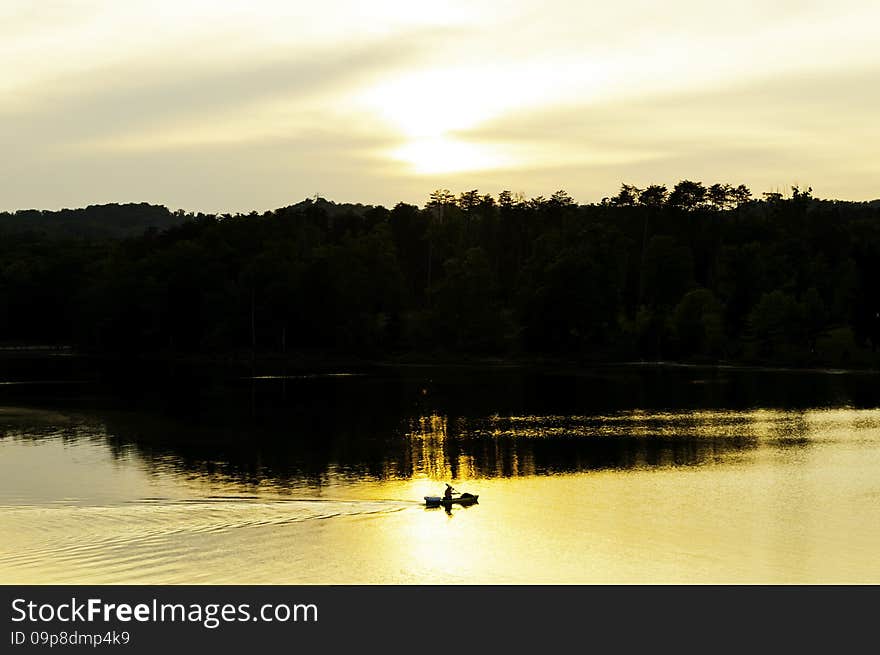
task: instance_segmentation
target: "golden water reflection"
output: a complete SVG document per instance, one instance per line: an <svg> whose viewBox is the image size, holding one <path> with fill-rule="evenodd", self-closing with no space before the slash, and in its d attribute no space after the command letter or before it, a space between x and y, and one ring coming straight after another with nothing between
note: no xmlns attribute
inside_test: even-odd
<svg viewBox="0 0 880 655"><path fill-rule="evenodd" d="M742 456L764 444L779 447L796 443L803 445L826 439L875 438L880 430L880 415L872 410L856 410L844 408L798 411L760 409L735 411L650 412L639 410L603 415L490 416L482 419L454 418L435 414L420 416L410 420L406 434L409 444L404 470L438 480L461 478L521 476L578 470L640 468L644 467L707 464L728 456ZM396 467L384 477L398 477Z"/></svg>
<svg viewBox="0 0 880 655"><path fill-rule="evenodd" d="M405 419L397 433L338 435L318 441L283 432L270 439L263 435L181 434L139 418L135 435L119 417L62 415L5 408L0 416L0 577L4 582L137 583L396 583L735 582L880 582L880 409L658 411L639 410L592 415L491 415L480 418L428 413ZM479 505L445 511L424 509L420 498L439 493L445 480L480 496Z"/></svg>

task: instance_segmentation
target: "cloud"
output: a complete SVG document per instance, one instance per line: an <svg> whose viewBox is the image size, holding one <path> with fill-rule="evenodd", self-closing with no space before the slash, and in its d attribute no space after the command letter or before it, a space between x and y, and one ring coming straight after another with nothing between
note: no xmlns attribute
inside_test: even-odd
<svg viewBox="0 0 880 655"><path fill-rule="evenodd" d="M82 206L91 203L145 201L177 208L226 212L265 209L286 205L317 193L335 199L380 202L387 189L380 170L371 166L370 150L376 146L376 140L366 137L354 139L348 134L317 131L292 137L174 148L165 150L120 152L113 155L80 153L76 157L52 159L34 157L21 161L0 160L0 179L5 180L4 199L14 208L53 208Z"/></svg>
<svg viewBox="0 0 880 655"><path fill-rule="evenodd" d="M260 209L319 191L336 199L421 202L434 187L514 189L538 196L564 186L582 202L608 196L622 180L640 184L689 177L742 181L759 188L801 180L828 195L856 198L875 196L878 96L874 25L880 11L872 0L783 0L770 11L761 1L627 0L611 3L513 0L502 7L488 0L439 0L431 4L384 0L366 5L348 0L327 0L317 5L268 0L248 4L223 0L52 0L46 20L25 0L9 0L0 10L0 60L6 73L0 83L0 144L9 155L0 165L0 197L6 207L82 204L106 199L146 199L194 209Z"/></svg>
<svg viewBox="0 0 880 655"><path fill-rule="evenodd" d="M229 66L176 69L170 61L133 69L129 62L59 79L0 109L0 140L6 152L17 153L0 161L0 192L5 208L58 207L135 198L194 209L241 210L283 204L327 187L350 198L345 188L376 192L383 185L369 170L382 171L371 153L393 144L395 138L367 117L348 114L341 99L349 89L416 60L447 34L441 29L371 43L329 47L290 54L276 51L257 61L251 59Z"/></svg>
<svg viewBox="0 0 880 655"><path fill-rule="evenodd" d="M870 172L878 173L874 154L880 146L880 125L874 120L880 108L880 90L874 82L880 71L868 69L843 74L825 75L796 74L738 83L722 89L646 95L642 97L549 108L521 114L515 112L475 129L456 135L461 138L516 147L533 156L521 158L519 169L535 177L540 169L555 170L565 181L579 175L609 179L609 173L619 181L670 182L686 177L703 177L760 184L786 184L801 179L832 194L838 192L861 198L875 197L877 189L856 186L865 183Z"/></svg>
<svg viewBox="0 0 880 655"><path fill-rule="evenodd" d="M422 47L413 40L376 43L352 48L332 48L288 55L278 53L260 62L249 61L216 69L175 69L172 63L133 70L130 66L110 67L84 75L61 79L33 94L29 103L0 111L9 134L26 135L40 144L78 142L99 137L106 139L148 129L157 129L190 119L205 123L271 100L294 99L293 112L316 97L359 83L371 75L412 61Z"/></svg>

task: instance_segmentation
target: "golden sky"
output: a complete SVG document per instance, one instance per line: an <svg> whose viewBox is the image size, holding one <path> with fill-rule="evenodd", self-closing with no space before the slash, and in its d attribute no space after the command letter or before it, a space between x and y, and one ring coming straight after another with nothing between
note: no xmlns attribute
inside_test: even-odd
<svg viewBox="0 0 880 655"><path fill-rule="evenodd" d="M548 195L561 187L585 204L613 194L621 182L643 185L688 179L748 184L755 192L811 184L820 198L869 199L880 197L880 4L875 0L798 0L715 2L700 0L536 1L296 0L0 0L0 209L75 207L104 202L153 202L190 210L243 211L281 207L317 193L332 200L392 205L400 200L422 204L434 188L523 191L527 196Z"/></svg>

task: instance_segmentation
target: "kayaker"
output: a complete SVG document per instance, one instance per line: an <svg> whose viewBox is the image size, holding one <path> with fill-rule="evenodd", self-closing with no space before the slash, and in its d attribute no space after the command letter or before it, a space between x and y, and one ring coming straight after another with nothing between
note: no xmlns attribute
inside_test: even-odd
<svg viewBox="0 0 880 655"><path fill-rule="evenodd" d="M444 494L444 499L447 500L451 500L453 492L455 491L453 487L447 483L446 484L446 488Z"/></svg>

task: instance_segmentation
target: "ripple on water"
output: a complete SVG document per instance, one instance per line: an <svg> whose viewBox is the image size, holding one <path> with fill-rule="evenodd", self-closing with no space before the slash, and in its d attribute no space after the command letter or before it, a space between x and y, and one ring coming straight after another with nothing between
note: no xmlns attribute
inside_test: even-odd
<svg viewBox="0 0 880 655"><path fill-rule="evenodd" d="M175 571L185 569L188 581L192 579L193 566L187 559L209 542L216 548L215 536L221 535L226 540L231 533L319 521L394 513L412 507L412 503L393 501L358 501L281 499L268 501L241 497L210 497L198 499L173 499L150 498L118 505L102 506L9 506L0 508L6 534L0 543L0 572L6 571L3 578L20 576L24 579L46 578L67 581L78 579L100 581L175 580Z"/></svg>

